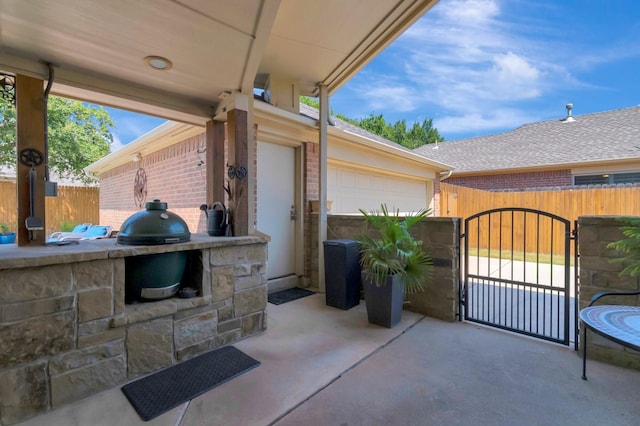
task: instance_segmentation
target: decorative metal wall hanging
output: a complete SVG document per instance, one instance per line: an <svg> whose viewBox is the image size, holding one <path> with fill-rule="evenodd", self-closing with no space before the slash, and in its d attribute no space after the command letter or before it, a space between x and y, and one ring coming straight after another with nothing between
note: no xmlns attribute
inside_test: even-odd
<svg viewBox="0 0 640 426"><path fill-rule="evenodd" d="M247 176L248 172L245 166L239 165L240 166L231 165L227 165L227 175L229 179L232 179L237 178L241 180L243 179Z"/></svg>
<svg viewBox="0 0 640 426"><path fill-rule="evenodd" d="M138 208L142 208L145 206L145 202L147 195L147 177L144 168L140 167L137 171L134 181L134 197L135 203Z"/></svg>
<svg viewBox="0 0 640 426"><path fill-rule="evenodd" d="M1 73L0 71L0 96L4 99L10 102L15 106L16 105L15 90L15 76L9 74Z"/></svg>
<svg viewBox="0 0 640 426"><path fill-rule="evenodd" d="M26 166L31 167L35 167L41 165L44 161L44 154L40 151L34 148L26 148L21 150L18 157L20 162Z"/></svg>
<svg viewBox="0 0 640 426"><path fill-rule="evenodd" d="M201 157L203 156L201 155L206 153L206 146L203 146L197 150L198 161L197 165L198 167L202 167L205 163L205 160ZM202 168L201 171L202 173Z"/></svg>

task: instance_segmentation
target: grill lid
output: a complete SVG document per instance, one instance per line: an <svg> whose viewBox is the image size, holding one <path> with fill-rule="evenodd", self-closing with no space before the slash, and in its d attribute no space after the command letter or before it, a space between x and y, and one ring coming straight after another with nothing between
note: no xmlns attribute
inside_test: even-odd
<svg viewBox="0 0 640 426"><path fill-rule="evenodd" d="M146 203L146 210L137 212L125 220L122 225L118 234L117 240L119 244L134 245L156 245L186 242L190 241L191 234L185 221L179 216L167 210L167 202L161 202L158 198Z"/></svg>

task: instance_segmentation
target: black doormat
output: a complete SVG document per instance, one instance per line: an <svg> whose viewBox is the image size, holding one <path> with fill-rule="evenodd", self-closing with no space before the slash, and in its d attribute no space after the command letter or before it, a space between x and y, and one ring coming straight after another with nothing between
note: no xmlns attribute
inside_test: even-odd
<svg viewBox="0 0 640 426"><path fill-rule="evenodd" d="M121 388L126 397L142 419L148 421L173 408L204 393L209 390L234 378L260 365L258 361L231 346L227 346L186 361L126 385Z"/></svg>
<svg viewBox="0 0 640 426"><path fill-rule="evenodd" d="M296 287L297 288L293 288L284 290L274 293L268 295L268 302L277 305L281 304L302 298L308 296L313 295L314 292L304 289Z"/></svg>

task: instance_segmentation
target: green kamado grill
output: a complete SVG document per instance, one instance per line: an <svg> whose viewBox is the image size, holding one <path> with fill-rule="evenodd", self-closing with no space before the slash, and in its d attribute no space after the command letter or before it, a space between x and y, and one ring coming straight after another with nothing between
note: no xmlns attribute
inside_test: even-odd
<svg viewBox="0 0 640 426"><path fill-rule="evenodd" d="M184 272L187 259L187 251L172 252L125 257L125 277L126 299L127 303L152 301L172 297L179 289ZM177 215L167 210L167 203L156 199L146 203L146 210L138 212L126 219L122 225L117 238L119 244L128 245L156 245L189 242L191 234L185 221Z"/></svg>

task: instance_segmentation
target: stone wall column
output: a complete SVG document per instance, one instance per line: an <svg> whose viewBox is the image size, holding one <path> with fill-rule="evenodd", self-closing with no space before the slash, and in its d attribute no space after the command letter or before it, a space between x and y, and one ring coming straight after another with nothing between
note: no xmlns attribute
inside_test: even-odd
<svg viewBox="0 0 640 426"><path fill-rule="evenodd" d="M601 292L631 291L640 289L640 277L619 276L624 266L620 263L611 263L611 260L620 256L616 251L607 247L609 243L625 238L620 229L623 223L613 216L583 216L578 219L578 248L580 256L579 271L579 306L581 310L588 305L594 294ZM640 353L623 347L588 330L587 343L588 357L594 359L625 367L640 369ZM613 296L602 299L597 304L613 304L640 305L640 296L617 297Z"/></svg>
<svg viewBox="0 0 640 426"><path fill-rule="evenodd" d="M422 241L424 250L430 255L434 263L434 275L432 281L424 293L408 295L409 309L428 316L454 322L457 318L459 291L460 269L460 218L440 218L430 217L414 227L413 236ZM365 231L365 224L363 216L350 216L328 215L328 239L355 239Z"/></svg>
<svg viewBox="0 0 640 426"><path fill-rule="evenodd" d="M459 301L460 267L460 240L461 218L429 218L415 226L415 237L422 241L424 251L433 259L434 273L432 281L424 292L407 295L410 310L432 317L448 321L456 321Z"/></svg>

